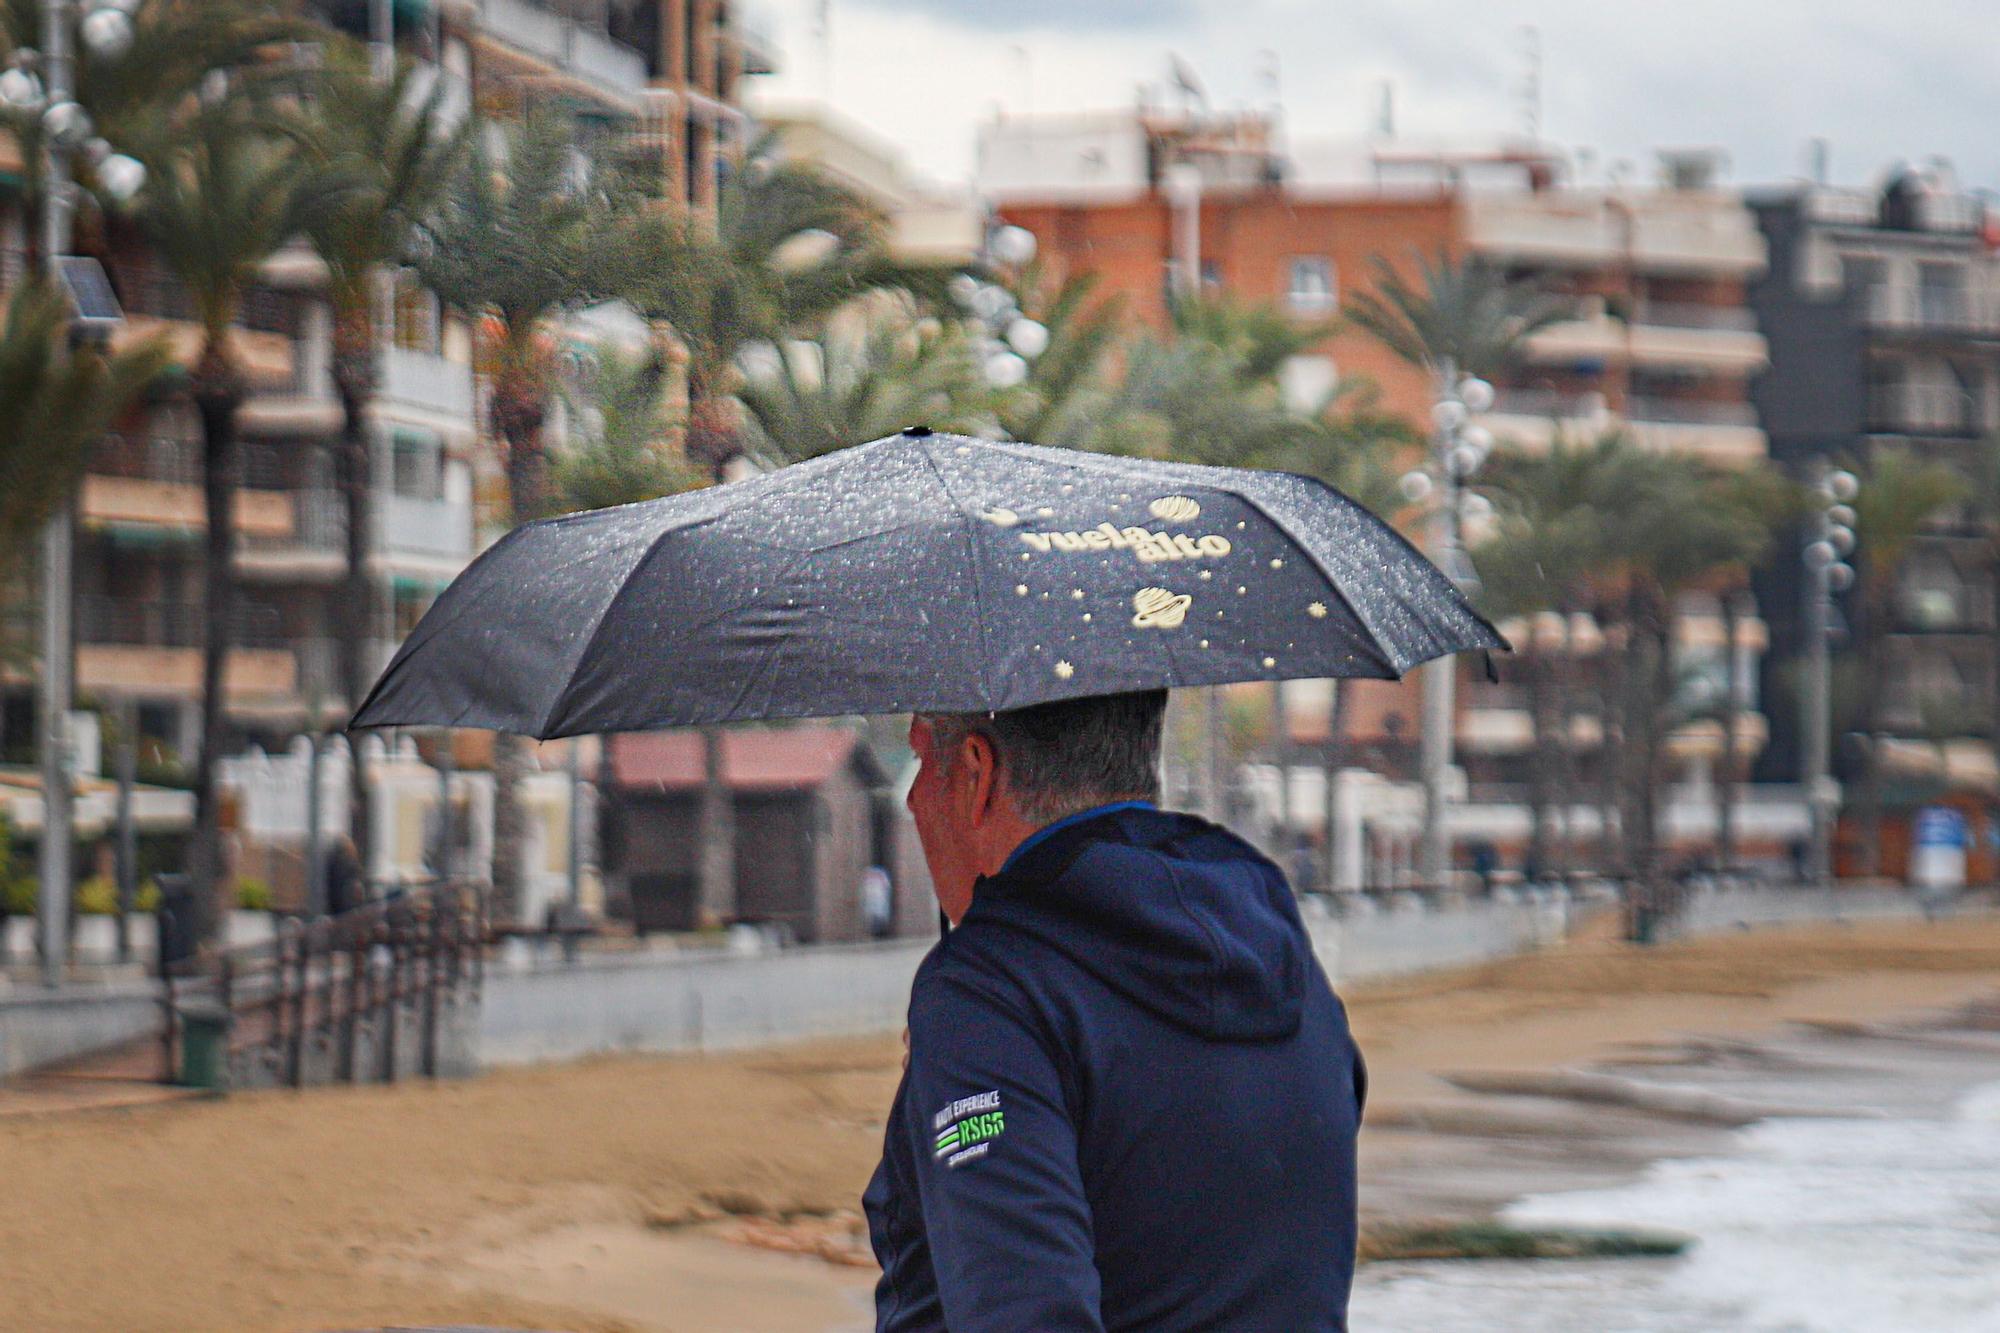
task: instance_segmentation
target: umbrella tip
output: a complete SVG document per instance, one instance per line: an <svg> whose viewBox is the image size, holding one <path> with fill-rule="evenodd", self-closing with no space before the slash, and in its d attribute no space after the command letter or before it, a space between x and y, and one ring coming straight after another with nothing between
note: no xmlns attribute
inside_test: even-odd
<svg viewBox="0 0 2000 1333"><path fill-rule="evenodd" d="M904 436L910 438L924 438L932 436L935 432L929 425L913 425L904 428L900 433Z"/></svg>

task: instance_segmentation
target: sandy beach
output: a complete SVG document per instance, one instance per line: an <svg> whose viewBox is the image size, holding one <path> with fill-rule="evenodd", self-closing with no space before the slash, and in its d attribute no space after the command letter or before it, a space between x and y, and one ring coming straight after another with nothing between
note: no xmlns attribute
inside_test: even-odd
<svg viewBox="0 0 2000 1333"><path fill-rule="evenodd" d="M864 1329L873 1277L851 1213L879 1149L882 1117L897 1077L901 1043L889 1036L734 1055L612 1059L497 1073L459 1084L265 1093L146 1107L0 1119L0 1173L10 1200L0 1219L10 1326L48 1330L336 1330L449 1323L606 1333ZM1639 952L1594 931L1557 951L1352 991L1346 996L1372 1072L1371 1124L1363 1145L1363 1208L1370 1220L1481 1214L1517 1195L1629 1175L1655 1156L1687 1151L1715 1125L1632 1110L1488 1096L1465 1085L1561 1069L1637 1067L1691 1042L1746 1043L1804 1021L1857 1031L1988 1000L2000 992L2000 917L1985 914L1936 924L1822 925L1726 935ZM1562 1115L1630 1132L1603 1134L1597 1152L1560 1151ZM1520 1116L1544 1115L1543 1147L1493 1157L1491 1134L1536 1137Z"/></svg>

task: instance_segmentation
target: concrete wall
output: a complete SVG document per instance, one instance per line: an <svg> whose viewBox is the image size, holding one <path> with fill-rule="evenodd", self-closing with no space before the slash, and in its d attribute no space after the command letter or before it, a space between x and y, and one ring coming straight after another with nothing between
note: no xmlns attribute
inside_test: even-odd
<svg viewBox="0 0 2000 1333"><path fill-rule="evenodd" d="M550 957L515 969L489 967L479 1033L481 1063L507 1065L614 1052L660 1052L723 1049L830 1036L897 1031L904 1023L910 982L931 941L921 939L738 955L726 953L584 959L572 967ZM1308 927L1322 965L1336 984L1425 972L1508 956L1557 943L1582 912L1612 910L1610 903L1472 903L1438 912L1413 906L1342 917L1308 916ZM1746 889L1708 892L1694 899L1686 932L1704 933L1754 924L1843 918L1915 916L1919 908L1911 894L1890 890Z"/></svg>
<svg viewBox="0 0 2000 1333"><path fill-rule="evenodd" d="M116 1045L159 1031L161 1012L158 988L148 983L123 983L99 988L71 987L54 993L18 986L0 993L0 1078L69 1059L85 1053Z"/></svg>
<svg viewBox="0 0 2000 1333"><path fill-rule="evenodd" d="M1441 911L1393 909L1362 915L1307 920L1320 963L1335 984L1436 970L1512 955L1558 943L1566 933L1572 907L1564 900L1541 903L1472 903Z"/></svg>
<svg viewBox="0 0 2000 1333"><path fill-rule="evenodd" d="M499 1066L611 1052L725 1049L825 1036L897 1031L904 1025L911 979L932 940L911 940L878 944L829 946L745 955L665 955L582 959L574 966L551 962L514 973L495 966L487 971L480 1026L481 1062Z"/></svg>

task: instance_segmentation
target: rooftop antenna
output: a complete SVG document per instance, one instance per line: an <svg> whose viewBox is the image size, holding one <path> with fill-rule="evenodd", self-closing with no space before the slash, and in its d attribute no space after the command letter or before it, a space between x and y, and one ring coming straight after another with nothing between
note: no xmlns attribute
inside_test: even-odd
<svg viewBox="0 0 2000 1333"><path fill-rule="evenodd" d="M1274 111L1281 109L1282 104L1280 80L1280 58L1276 49L1262 48L1257 53L1256 81Z"/></svg>
<svg viewBox="0 0 2000 1333"><path fill-rule="evenodd" d="M1523 76L1519 92L1521 105L1520 110L1524 132L1531 142L1539 143L1541 139L1542 101L1542 43L1539 28L1533 25L1525 25L1520 29L1524 62Z"/></svg>
<svg viewBox="0 0 2000 1333"><path fill-rule="evenodd" d="M1825 137L1814 137L1808 141L1807 157L1809 181L1816 187L1824 187L1829 183L1830 165L1830 143Z"/></svg>
<svg viewBox="0 0 2000 1333"><path fill-rule="evenodd" d="M1394 81L1385 80L1381 85L1376 125L1376 133L1382 138L1393 138L1395 134L1394 121Z"/></svg>
<svg viewBox="0 0 2000 1333"><path fill-rule="evenodd" d="M1208 110L1209 100L1201 81L1189 63L1176 54L1169 54L1169 72L1171 84L1184 96L1184 103L1190 110L1197 107L1204 112Z"/></svg>

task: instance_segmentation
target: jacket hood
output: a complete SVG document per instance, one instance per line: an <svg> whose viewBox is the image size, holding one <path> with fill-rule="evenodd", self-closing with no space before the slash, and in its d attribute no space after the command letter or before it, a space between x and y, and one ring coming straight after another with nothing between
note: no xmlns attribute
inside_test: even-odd
<svg viewBox="0 0 2000 1333"><path fill-rule="evenodd" d="M1290 1036L1300 1024L1312 951L1291 890L1279 868L1234 834L1193 816L1142 808L1113 810L1058 829L1022 852L1001 873L979 880L966 923L982 920L1034 935L1129 999L1178 1026L1214 1040L1272 1040Z"/></svg>

